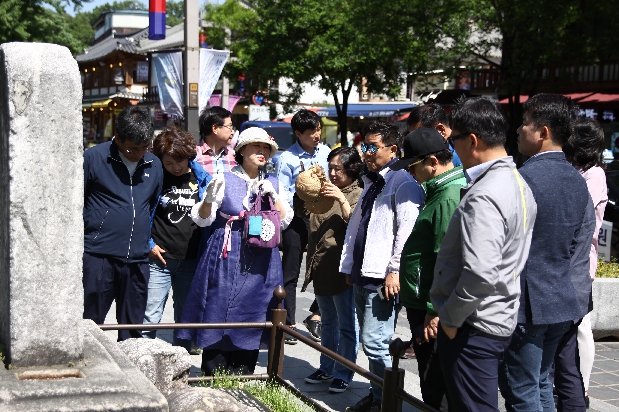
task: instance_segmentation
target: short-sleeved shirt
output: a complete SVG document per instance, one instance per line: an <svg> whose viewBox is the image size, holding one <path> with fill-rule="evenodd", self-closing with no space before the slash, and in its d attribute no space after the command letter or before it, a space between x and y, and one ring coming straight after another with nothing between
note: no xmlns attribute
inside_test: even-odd
<svg viewBox="0 0 619 412"><path fill-rule="evenodd" d="M199 202L199 191L196 177L192 171L177 177L164 170L164 178L162 195L159 201L153 222L152 233L153 241L166 251L164 258L184 260L185 259L195 259L197 256L201 233L201 229L194 223L191 217L191 210L194 204Z"/></svg>
<svg viewBox="0 0 619 412"><path fill-rule="evenodd" d="M215 154L212 148L204 141L196 147L197 156L195 160L203 167L205 171L212 175L218 174L222 174L225 172L229 172L237 163L234 156L235 152L229 147L224 147L219 154Z"/></svg>

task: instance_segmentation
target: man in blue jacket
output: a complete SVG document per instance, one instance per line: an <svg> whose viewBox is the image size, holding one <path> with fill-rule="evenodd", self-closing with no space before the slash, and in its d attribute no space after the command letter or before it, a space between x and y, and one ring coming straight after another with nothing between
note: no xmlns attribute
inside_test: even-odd
<svg viewBox="0 0 619 412"><path fill-rule="evenodd" d="M591 288L588 253L595 226L594 207L585 182L579 172L566 161L562 148L573 132L574 109L570 100L560 95L538 94L524 104L523 122L518 131L518 147L520 152L531 157L520 169L520 173L531 189L537 205L537 210L529 256L520 277L521 294L517 325L508 348L506 349L500 375L500 386L508 411L554 411L553 388L548 376L559 341L573 322L577 322L589 311ZM573 410L584 410L584 396L581 408Z"/></svg>
<svg viewBox="0 0 619 412"><path fill-rule="evenodd" d="M148 262L151 214L154 212L161 189L163 174L161 161L148 151L154 136L154 127L147 110L133 106L124 109L115 120L116 135L112 141L100 144L84 153L84 252L83 259L84 319L93 319L98 325L103 323L114 299L116 300L116 316L119 324L143 324L149 279L149 266ZM142 336L140 331L121 331L118 335L118 341Z"/></svg>

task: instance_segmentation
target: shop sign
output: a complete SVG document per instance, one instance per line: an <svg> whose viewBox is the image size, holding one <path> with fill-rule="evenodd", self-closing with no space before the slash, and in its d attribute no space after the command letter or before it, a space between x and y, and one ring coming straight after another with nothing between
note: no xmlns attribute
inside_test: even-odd
<svg viewBox="0 0 619 412"><path fill-rule="evenodd" d="M145 61L140 61L138 62L137 63L137 82L140 83L146 83L148 80L149 66L149 62Z"/></svg>
<svg viewBox="0 0 619 412"><path fill-rule="evenodd" d="M198 83L190 83L189 86L189 106L192 107L198 107Z"/></svg>
<svg viewBox="0 0 619 412"><path fill-rule="evenodd" d="M605 110L603 111L602 120L606 120L611 121L611 122L615 120L614 111L612 110Z"/></svg>

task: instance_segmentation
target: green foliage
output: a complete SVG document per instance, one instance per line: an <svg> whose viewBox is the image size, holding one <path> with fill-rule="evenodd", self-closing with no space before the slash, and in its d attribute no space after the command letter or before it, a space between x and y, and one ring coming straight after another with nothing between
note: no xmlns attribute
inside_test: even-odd
<svg viewBox="0 0 619 412"><path fill-rule="evenodd" d="M458 42L467 23L454 18L453 12L461 9L460 3L455 0L428 3L420 0L393 0L387 3L381 0L303 0L295 1L249 0L244 2L249 8L242 6L239 0L228 0L221 6L208 6L206 19L214 26L209 29L209 43L217 48L224 47L226 38L224 28L229 28L231 32L230 47L236 59L226 69L229 76L233 78L241 72L247 72L247 90L268 90L272 100L285 104L294 104L300 95L298 85L311 81L333 97L335 102L344 106L338 114L340 130L345 137L347 103L353 86L361 87L362 81L369 91L384 93L392 97L398 94L406 74L440 64L446 60L453 61ZM281 95L273 81L280 77L289 78L296 87L288 96ZM444 46L436 47L442 41Z"/></svg>
<svg viewBox="0 0 619 412"><path fill-rule="evenodd" d="M166 6L166 24L169 26L176 26L184 21L184 0L179 0L177 1L167 1Z"/></svg>
<svg viewBox="0 0 619 412"><path fill-rule="evenodd" d="M597 270L596 277L605 278L619 278L619 264L616 258L612 258L610 263L603 260L598 260Z"/></svg>
<svg viewBox="0 0 619 412"><path fill-rule="evenodd" d="M211 388L246 390L248 392L274 412L304 412L313 411L315 409L301 402L302 401L272 380L264 381L241 379L224 371L216 371L213 379L210 384Z"/></svg>
<svg viewBox="0 0 619 412"><path fill-rule="evenodd" d="M619 2L568 0L562 1L559 8L555 0L468 0L463 2L469 10L469 18L475 33L469 44L471 54L501 69L501 88L514 102L509 105L510 132L508 136L508 144L512 152L516 152L516 129L521 122L522 114L521 106L518 102L518 95L531 95L540 91L540 85L544 80L544 69L551 65L559 68L559 76L564 85L574 80L572 72L563 69L571 66L593 64L602 60L616 60L619 56L619 51L614 40L619 26ZM500 52L502 60L498 63L489 58L495 50Z"/></svg>

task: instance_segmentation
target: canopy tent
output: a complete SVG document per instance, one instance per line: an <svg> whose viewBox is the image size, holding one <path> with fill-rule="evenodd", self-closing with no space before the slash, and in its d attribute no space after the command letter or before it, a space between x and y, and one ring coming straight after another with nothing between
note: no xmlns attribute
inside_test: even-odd
<svg viewBox="0 0 619 412"><path fill-rule="evenodd" d="M396 115L399 111L410 110L416 106L413 102L408 102L406 103L357 103L349 104L347 110L347 117L390 117ZM319 110L315 113L322 117L337 117L337 111L335 106Z"/></svg>

